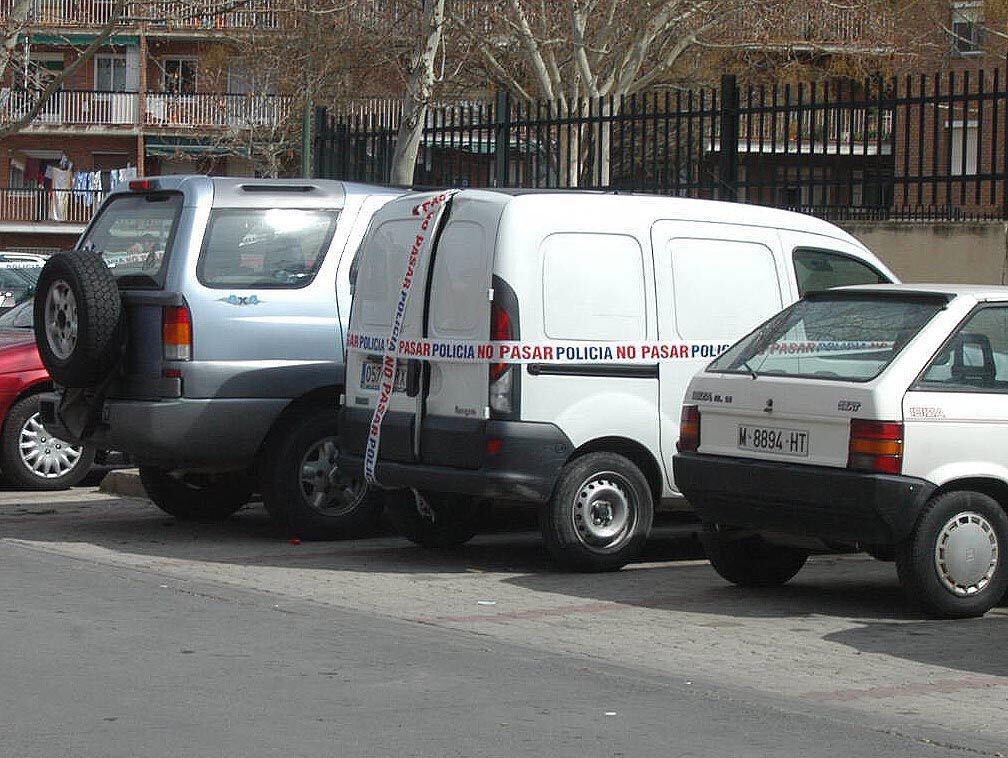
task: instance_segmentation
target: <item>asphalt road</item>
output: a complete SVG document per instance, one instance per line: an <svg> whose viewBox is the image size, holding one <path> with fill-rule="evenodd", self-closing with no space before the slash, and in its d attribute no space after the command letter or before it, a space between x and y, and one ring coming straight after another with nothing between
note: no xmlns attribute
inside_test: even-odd
<svg viewBox="0 0 1008 758"><path fill-rule="evenodd" d="M798 588L750 597L726 587L700 561L674 561L691 550L671 527L658 535L647 562L609 577L549 572L533 534L505 533L480 538L468 549L432 557L395 538L294 546L270 529L255 507L223 526L180 526L146 504L77 492L45 498L0 493L0 756L261 756L866 756L997 755L1005 745L1004 709L1008 683L999 649L1008 616L1000 609L981 622L937 623L906 615L876 563L857 559L823 561Z"/></svg>

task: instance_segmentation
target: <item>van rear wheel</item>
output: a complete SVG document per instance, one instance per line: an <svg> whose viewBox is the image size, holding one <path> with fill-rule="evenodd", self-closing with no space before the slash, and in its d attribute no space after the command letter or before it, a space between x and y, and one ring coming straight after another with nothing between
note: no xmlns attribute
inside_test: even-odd
<svg viewBox="0 0 1008 758"><path fill-rule="evenodd" d="M540 525L546 546L551 556L558 564L573 570L595 572L617 570L633 560L641 553L653 520L653 499L650 486L640 469L630 460L619 454L604 452L587 454L568 463L563 470L553 496L540 512Z"/></svg>
<svg viewBox="0 0 1008 758"><path fill-rule="evenodd" d="M1002 600L1008 578L1008 517L999 503L988 495L973 491L953 491L934 497L923 511L913 532L897 554L898 575L910 599L931 615L947 618L964 618L981 616Z"/></svg>
<svg viewBox="0 0 1008 758"><path fill-rule="evenodd" d="M173 471L160 467L140 463L139 469L140 478L148 497L158 508L180 520L207 523L212 523L225 520L249 501L252 491L248 476L240 472L215 474Z"/></svg>
<svg viewBox="0 0 1008 758"><path fill-rule="evenodd" d="M334 408L311 406L296 412L274 430L267 441L261 461L260 476L264 504L273 520L289 529L293 536L308 540L325 540L357 537L373 533L377 528L382 509L381 496L367 488L362 476L350 477L338 469L338 411Z"/></svg>
<svg viewBox="0 0 1008 758"><path fill-rule="evenodd" d="M420 493L407 489L385 491L384 496L387 515L397 533L418 545L428 548L449 548L459 546L467 542L478 533L479 518L486 502L475 497L450 493L424 492Z"/></svg>
<svg viewBox="0 0 1008 758"><path fill-rule="evenodd" d="M700 538L711 565L722 578L738 586L754 588L782 586L795 576L807 562L808 551L786 546L773 544L758 535L739 537L710 530L701 533Z"/></svg>

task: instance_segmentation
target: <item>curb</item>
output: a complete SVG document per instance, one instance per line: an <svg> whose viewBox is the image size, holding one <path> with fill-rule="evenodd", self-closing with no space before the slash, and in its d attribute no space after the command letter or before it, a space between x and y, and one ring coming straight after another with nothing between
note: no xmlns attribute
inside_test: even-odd
<svg viewBox="0 0 1008 758"><path fill-rule="evenodd" d="M111 470L102 480L99 486L99 492L124 497L147 498L146 492L141 482L138 469Z"/></svg>

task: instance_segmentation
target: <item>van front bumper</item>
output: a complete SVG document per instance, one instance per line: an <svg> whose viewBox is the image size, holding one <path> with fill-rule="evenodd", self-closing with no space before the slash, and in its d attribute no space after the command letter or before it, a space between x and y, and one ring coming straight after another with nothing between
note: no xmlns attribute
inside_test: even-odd
<svg viewBox="0 0 1008 758"><path fill-rule="evenodd" d="M931 482L911 477L851 471L844 469L689 453L674 456L673 467L677 485L705 523L824 539L882 545L897 544L909 535L922 509L936 488Z"/></svg>
<svg viewBox="0 0 1008 758"><path fill-rule="evenodd" d="M573 449L571 442L558 427L552 424L514 421L485 421L484 425L481 462L476 468L463 468L419 462L394 461L381 458L381 447L375 474L378 484L388 488L407 488L464 494L480 497L544 502L550 498L559 475ZM352 452L340 452L339 467L347 475L360 475L363 470L363 457ZM355 433L362 427L347 417L365 413L369 422L372 412L344 408L341 435L349 429ZM341 439L341 451L362 449L361 440ZM496 452L487 451L487 442L492 440ZM466 438L465 444L471 444L471 438Z"/></svg>

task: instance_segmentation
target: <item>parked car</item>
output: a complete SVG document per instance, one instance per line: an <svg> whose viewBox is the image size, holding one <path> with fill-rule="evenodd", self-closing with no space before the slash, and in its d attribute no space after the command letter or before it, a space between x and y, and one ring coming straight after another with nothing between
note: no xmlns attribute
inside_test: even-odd
<svg viewBox="0 0 1008 758"><path fill-rule="evenodd" d="M4 261L0 258L0 313L6 312L15 306L32 298L36 290L38 278L41 272L42 264L38 264L28 261Z"/></svg>
<svg viewBox="0 0 1008 758"><path fill-rule="evenodd" d="M655 503L678 496L671 466L683 394L690 377L709 359L711 343L726 347L761 321L810 290L844 284L895 280L892 273L857 240L829 223L802 215L744 205L643 196L467 190L453 195L431 255L424 254L412 272L413 285L401 339L520 341L524 344L663 345L677 353L635 362L456 363L404 358L398 362L396 388L381 426L376 480L387 487L386 508L402 534L423 545L461 544L475 533L482 518L482 498L510 498L542 503L542 533L552 555L564 565L587 570L617 569L637 555L650 529ZM351 332L387 338L409 251L418 228L417 208L431 196L415 195L392 201L378 212L358 254ZM346 401L340 422L341 464L346 473L360 472L379 392L382 351L365 347L348 352ZM705 349L679 355L682 343L706 343Z"/></svg>
<svg viewBox="0 0 1008 758"><path fill-rule="evenodd" d="M0 252L0 264L9 264L20 263L30 267L41 268L45 263L49 256L40 254L4 251Z"/></svg>
<svg viewBox="0 0 1008 758"><path fill-rule="evenodd" d="M259 490L270 513L304 538L351 534L369 527L379 516L380 504L360 495L362 487L336 469L336 416L343 372L342 328L351 304L347 277L353 253L375 210L398 194L394 190L332 181L185 177L139 178L106 200L72 253L54 255L43 270L35 303L40 352L53 377L63 388L49 398L46 418L72 438L124 451L137 460L146 492L159 508L181 519L214 520L226 518Z"/></svg>
<svg viewBox="0 0 1008 758"><path fill-rule="evenodd" d="M76 445L51 435L42 424L40 414L41 394L52 389L52 383L36 348L32 319L33 307L32 302L26 302L0 316L0 416L3 420L0 436L0 467L6 480L17 487L36 490L56 490L77 485L89 472L95 459L95 449L89 445Z"/></svg>
<svg viewBox="0 0 1008 758"><path fill-rule="evenodd" d="M894 561L908 595L934 615L950 617L980 616L1003 598L1008 580L1008 464L1008 288L947 285L852 287L810 296L772 318L708 366L689 384L675 469L676 479L709 529L704 539L713 566L725 579L744 586L782 585L801 569L811 548L842 545Z"/></svg>

